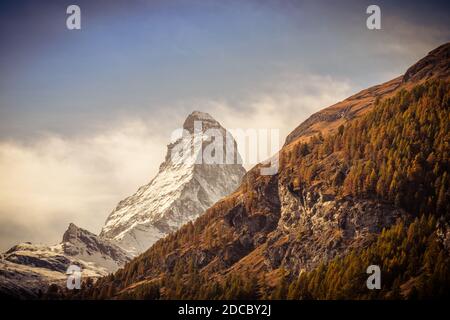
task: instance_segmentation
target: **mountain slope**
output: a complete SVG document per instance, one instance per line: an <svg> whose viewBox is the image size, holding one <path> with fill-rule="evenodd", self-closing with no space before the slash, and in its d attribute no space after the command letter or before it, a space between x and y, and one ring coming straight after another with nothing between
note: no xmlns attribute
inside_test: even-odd
<svg viewBox="0 0 450 320"><path fill-rule="evenodd" d="M158 298L238 298L285 297L283 285L277 285L285 279L291 281L304 272L310 272L337 258L360 252L374 243L383 230L402 223L409 225L416 215L431 214L444 220L441 230L433 229L431 235L448 234L448 217L450 198L449 165L450 143L450 109L449 57L450 43L430 52L431 57L426 57L410 68L406 75L389 82L386 95L379 91L380 86L368 89L348 99L361 112L354 112L343 122L337 116L342 108L331 107L317 114L332 114L332 117L313 117L294 131L280 153L280 170L276 176L260 176L258 165L246 174L240 187L231 195L215 204L196 220L158 242L111 277L100 279L95 286L78 293L77 297ZM448 255L448 247L442 237L435 237L437 254ZM401 281L412 281L416 273L400 274ZM321 130L326 123L335 128ZM399 276L392 270L388 270L393 278ZM420 230L412 232L412 236L420 236ZM364 274L366 265L356 273ZM416 272L436 272L420 269Z"/></svg>
<svg viewBox="0 0 450 320"><path fill-rule="evenodd" d="M133 195L121 201L107 219L101 232L100 236L112 240L132 254L138 254L149 248L155 242L186 223L195 219L205 210L221 198L233 192L238 186L245 172L241 164L211 164L197 161L212 140L208 135L208 130L218 130L224 138L228 132L214 119L208 114L196 111L188 116L183 126L184 135L168 146L165 161L160 165L159 172L150 183L142 187ZM239 157L235 143L233 138L228 146L224 144L224 149L231 147L235 155ZM172 156L180 150L189 150L176 158ZM196 132L195 125L202 127Z"/></svg>

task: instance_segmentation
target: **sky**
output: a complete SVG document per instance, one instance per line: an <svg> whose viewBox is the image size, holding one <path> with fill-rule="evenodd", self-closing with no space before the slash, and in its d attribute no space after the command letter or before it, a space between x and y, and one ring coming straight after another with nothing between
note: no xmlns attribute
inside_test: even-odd
<svg viewBox="0 0 450 320"><path fill-rule="evenodd" d="M228 129L264 128L280 130L282 139L311 114L367 87L384 82L404 73L408 67L436 47L450 40L449 3L445 1L261 1L257 0L237 1L188 0L184 1L104 0L53 0L0 1L0 251L5 250L18 242L29 241L51 244L58 243L70 221L97 234L118 201L131 194L153 177L165 155L171 132L182 125L184 119L193 109L208 112ZM81 30L68 30L66 9L71 3L81 7ZM368 30L366 9L371 3L381 7L381 30Z"/></svg>

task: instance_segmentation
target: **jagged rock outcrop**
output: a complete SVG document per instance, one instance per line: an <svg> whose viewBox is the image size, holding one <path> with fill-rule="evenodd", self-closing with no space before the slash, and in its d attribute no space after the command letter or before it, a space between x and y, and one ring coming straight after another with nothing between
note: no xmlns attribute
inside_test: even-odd
<svg viewBox="0 0 450 320"><path fill-rule="evenodd" d="M63 236L62 247L64 254L68 256L80 259L85 261L94 262L103 267L114 272L116 270L130 260L130 255L116 245L109 241L71 223Z"/></svg>

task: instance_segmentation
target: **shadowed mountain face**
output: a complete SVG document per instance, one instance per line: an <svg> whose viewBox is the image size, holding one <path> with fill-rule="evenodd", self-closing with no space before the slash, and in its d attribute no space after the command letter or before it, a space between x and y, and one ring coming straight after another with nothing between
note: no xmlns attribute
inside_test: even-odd
<svg viewBox="0 0 450 320"><path fill-rule="evenodd" d="M437 246L435 252L444 256L440 265L446 265L449 249L448 213L450 209L449 157L450 152L449 103L450 98L449 61L450 44L446 44L433 51L409 69L404 76L365 90L313 115L290 134L280 153L280 169L276 176L260 176L258 165L246 174L240 186L234 193L214 204L193 223L188 223L178 231L160 240L114 275L114 281L103 277L95 287L80 293L78 297L159 298L225 298L286 297L284 280L294 281L301 274L308 274L319 268L326 271L324 265L336 258L355 254L379 241L388 241L378 235L383 231L399 224L408 225L418 216L432 215L430 236L435 235ZM398 278L404 294L410 295L418 278L436 276L432 271L419 265L407 272L400 267L396 270L390 263L387 272L395 272L391 280ZM413 259L421 259L423 252L408 247ZM413 230L407 232L410 243L421 231ZM112 293L102 295L100 288L114 286ZM361 265L361 270L355 269L358 275L364 274L367 266ZM440 219L439 228L434 230L436 219ZM377 259L384 263L392 257Z"/></svg>

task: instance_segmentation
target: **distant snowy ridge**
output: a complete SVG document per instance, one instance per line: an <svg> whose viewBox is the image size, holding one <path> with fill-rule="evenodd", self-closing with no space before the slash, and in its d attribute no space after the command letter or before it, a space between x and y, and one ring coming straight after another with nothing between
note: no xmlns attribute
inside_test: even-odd
<svg viewBox="0 0 450 320"><path fill-rule="evenodd" d="M120 248L109 241L101 238L86 230L79 228L71 223L63 236L63 241L56 245L50 246L38 244L32 244L28 242L16 245L1 255L0 264L0 295L13 296L20 298L38 298L40 293L45 293L51 283L64 286L67 279L66 270L71 265L79 265L82 271L82 277L100 277L115 271L132 258Z"/></svg>

